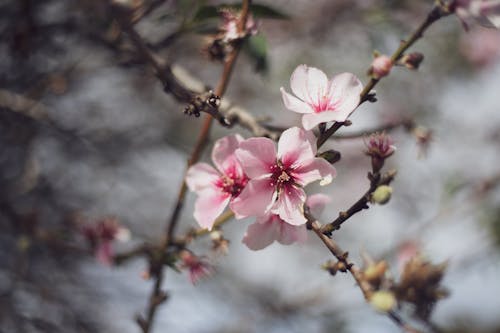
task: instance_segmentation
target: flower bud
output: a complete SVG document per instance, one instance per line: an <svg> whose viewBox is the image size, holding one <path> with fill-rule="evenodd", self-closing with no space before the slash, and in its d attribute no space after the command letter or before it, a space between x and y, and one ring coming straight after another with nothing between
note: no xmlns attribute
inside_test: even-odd
<svg viewBox="0 0 500 333"><path fill-rule="evenodd" d="M388 268L388 265L386 261L381 261L379 262L370 264L363 272L363 276L365 280L369 282L370 284L375 285L379 284L382 280Z"/></svg>
<svg viewBox="0 0 500 333"><path fill-rule="evenodd" d="M374 59L370 68L369 73L373 78L378 79L379 79L388 75L393 65L393 62L390 57L389 57L385 55L379 55Z"/></svg>
<svg viewBox="0 0 500 333"><path fill-rule="evenodd" d="M418 52L414 52L414 53L407 54L402 57L400 61L400 64L411 70L417 70L419 67L424 58L423 54Z"/></svg>
<svg viewBox="0 0 500 333"><path fill-rule="evenodd" d="M381 205L385 204L390 200L392 193L392 189L390 186L386 185L381 185L377 187L377 189L372 193L371 197L371 201L372 203L376 203Z"/></svg>
<svg viewBox="0 0 500 333"><path fill-rule="evenodd" d="M327 161L331 164L333 164L341 160L341 153L338 151L332 149L321 153L319 156Z"/></svg>
<svg viewBox="0 0 500 333"><path fill-rule="evenodd" d="M369 301L372 306L379 311L383 312L387 312L391 310L396 306L397 302L396 298L392 292L386 291L377 291L375 292L374 292Z"/></svg>

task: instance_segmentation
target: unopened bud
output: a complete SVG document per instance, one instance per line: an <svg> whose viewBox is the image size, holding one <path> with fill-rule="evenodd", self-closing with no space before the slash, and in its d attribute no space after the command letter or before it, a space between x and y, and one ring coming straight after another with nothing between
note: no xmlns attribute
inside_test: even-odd
<svg viewBox="0 0 500 333"><path fill-rule="evenodd" d="M391 310L396 306L397 302L396 298L393 293L392 293L388 291L375 291L370 298L370 304L377 310L383 312L387 312Z"/></svg>
<svg viewBox="0 0 500 333"><path fill-rule="evenodd" d="M371 284L375 284L382 280L388 267L388 265L386 261L382 261L375 263L371 264L364 270L363 275L364 279L371 283Z"/></svg>
<svg viewBox="0 0 500 333"><path fill-rule="evenodd" d="M392 193L392 189L390 186L386 185L381 185L377 187L377 189L372 193L371 197L371 201L372 203L376 203L381 205L385 204L390 200Z"/></svg>
<svg viewBox="0 0 500 333"><path fill-rule="evenodd" d="M327 161L331 164L333 164L337 162L341 159L341 153L338 151L332 149L321 153L319 156Z"/></svg>
<svg viewBox="0 0 500 333"><path fill-rule="evenodd" d="M414 52L414 53L407 54L402 57L400 61L400 64L411 70L417 70L419 67L424 58L423 54L418 52Z"/></svg>
<svg viewBox="0 0 500 333"><path fill-rule="evenodd" d="M373 60L372 64L368 73L370 75L375 79L379 79L388 75L393 65L393 62L390 57L389 57L385 55L379 55Z"/></svg>

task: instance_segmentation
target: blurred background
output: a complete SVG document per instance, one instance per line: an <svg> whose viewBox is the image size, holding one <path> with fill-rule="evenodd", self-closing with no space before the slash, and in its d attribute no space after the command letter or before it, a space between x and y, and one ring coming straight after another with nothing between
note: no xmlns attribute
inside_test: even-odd
<svg viewBox="0 0 500 333"><path fill-rule="evenodd" d="M203 121L183 114L185 105L164 92L151 67L143 62L111 16L104 1L92 0L1 0L0 11L0 332L140 332L133 318L144 311L153 282L140 277L148 263L140 258L116 267L102 265L92 256L78 223L89 223L112 215L131 232L128 242L114 244L117 254L144 242L158 242L175 202L187 159ZM426 57L418 72L398 67L376 87L378 102L364 104L351 117L353 124L338 134L358 133L389 124L414 123L390 130L398 150L385 167L398 169L392 200L386 206L375 206L352 217L333 237L360 266L363 250L376 259L387 259L396 278L401 257L418 250L433 263L449 262L443 282L450 296L437 304L431 319L444 332L500 332L500 259L500 106L500 31L474 26L466 33L458 19L451 15L432 26L412 50L422 52ZM185 274L168 269L164 287L171 296L157 314L154 332L401 332L400 328L368 305L349 274L331 276L320 267L331 255L312 234L305 245L284 246L276 244L254 253L240 242L250 221L242 220L224 225L224 236L231 241L228 255L215 260L216 274L193 287ZM424 18L434 1L374 0L254 0L275 10L275 14L258 18L259 32L239 58L226 95L232 102L278 127L300 125L300 117L284 109L279 88L289 89L289 77L297 65L304 63L321 69L330 76L345 71L355 73L365 84L374 49L389 55ZM199 14L201 6L221 4L215 1L174 0L126 2L140 13L135 28L158 54L208 86L215 86L222 72L222 64L209 60L205 52L207 36L220 21ZM366 174L370 167L362 138L330 140L325 146L342 152L337 179L328 187L309 186L308 193L323 192L333 197L321 220L329 222L358 199L369 186ZM192 215L194 194L189 193L178 231L183 232L196 225ZM214 126L212 140L237 131L247 138L252 134L236 126L232 129ZM209 253L210 239L201 239L193 247L196 253ZM209 161L210 145L202 158Z"/></svg>

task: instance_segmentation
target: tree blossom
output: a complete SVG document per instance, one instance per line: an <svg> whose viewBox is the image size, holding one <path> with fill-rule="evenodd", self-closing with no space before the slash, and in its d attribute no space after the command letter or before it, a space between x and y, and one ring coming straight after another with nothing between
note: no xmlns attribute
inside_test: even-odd
<svg viewBox="0 0 500 333"><path fill-rule="evenodd" d="M323 159L315 157L316 153L315 139L313 134L297 127L293 127L283 132L279 141L277 152L273 141L267 138L250 138L240 143L240 148L235 151L237 157L250 180L239 196L233 202L232 209L239 218L251 216L263 216L270 213L276 214L283 220L292 225L300 225L306 223L302 208L307 196L302 188L313 181L322 180L321 184L330 183L336 172L333 166Z"/></svg>
<svg viewBox="0 0 500 333"><path fill-rule="evenodd" d="M360 100L360 94L363 89L362 84L356 76L350 73L343 73L335 76L329 81L324 72L316 68L303 65L299 65L292 74L290 81L291 90L297 97L287 93L283 87L281 87L282 97L286 108L292 111L304 114L302 118L302 122L304 129L309 130L321 123L333 121L341 122L346 120L349 116L359 104Z"/></svg>
<svg viewBox="0 0 500 333"><path fill-rule="evenodd" d="M255 223L251 224L248 228L243 239L243 243L247 245L252 250L260 250L270 245L275 241L276 241L284 245L289 245L295 242L302 243L307 239L307 230L305 224L299 225L299 226L290 224L280 218L279 215L273 213L269 213L261 217L258 217ZM320 215L326 204L331 200L328 196L321 194L316 194L311 196L307 199L306 203L312 215L316 217Z"/></svg>
<svg viewBox="0 0 500 333"><path fill-rule="evenodd" d="M211 264L206 261L203 257L199 257L195 255L191 252L186 250L184 250L180 253L179 257L182 261L180 267L182 269L188 269L189 278L190 282L194 285L200 280L209 276L213 273L213 268Z"/></svg>
<svg viewBox="0 0 500 333"><path fill-rule="evenodd" d="M245 186L248 180L240 164L235 155L235 151L243 140L242 136L236 135L231 135L217 140L212 151L212 160L216 167L216 169L206 163L198 163L190 167L187 172L186 179L186 183L190 190L199 194L195 204L194 217L201 227L211 229L216 219L224 210L228 204L232 206L234 200Z"/></svg>
<svg viewBox="0 0 500 333"><path fill-rule="evenodd" d="M105 265L110 265L113 261L114 253L112 245L115 240L125 241L130 238L130 234L129 230L119 225L119 224L116 218L105 218L94 224L88 224L83 226L82 233L89 243L92 250L95 256L99 262Z"/></svg>
<svg viewBox="0 0 500 333"><path fill-rule="evenodd" d="M455 11L457 15L462 21L467 28L467 22L472 18L482 25L487 27L500 28L500 0L455 0L453 4Z"/></svg>
<svg viewBox="0 0 500 333"><path fill-rule="evenodd" d="M241 33L238 30L238 23L240 19L240 14L233 11L229 9L224 9L220 12L223 20L223 24L221 28L222 40L225 42L232 42L241 38L245 37L245 35L255 35L258 31L258 27L250 12L247 18L245 26L245 31Z"/></svg>

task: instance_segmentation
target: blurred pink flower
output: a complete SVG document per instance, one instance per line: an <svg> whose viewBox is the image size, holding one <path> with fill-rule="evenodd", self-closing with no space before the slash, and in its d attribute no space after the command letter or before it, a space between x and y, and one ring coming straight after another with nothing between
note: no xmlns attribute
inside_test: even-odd
<svg viewBox="0 0 500 333"><path fill-rule="evenodd" d="M284 245L289 245L295 242L302 243L306 241L307 237L307 230L305 224L299 225L299 226L290 224L280 218L277 214L270 213L257 218L256 222L250 225L247 230L243 239L243 243L252 250L260 250L270 245L275 241L276 241ZM306 204L309 208L313 216L318 216L323 210L325 206L330 200L328 196L321 194L316 194L311 196L307 199Z"/></svg>
<svg viewBox="0 0 500 333"><path fill-rule="evenodd" d="M200 280L209 276L213 273L213 268L211 264L207 262L204 258L196 256L191 251L183 250L180 254L180 258L182 262L180 266L181 269L188 269L189 278L190 282L194 285Z"/></svg>
<svg viewBox="0 0 500 333"><path fill-rule="evenodd" d="M231 135L217 140L212 151L212 160L217 169L214 168L206 163L197 163L188 169L186 177L186 183L190 190L199 194L195 204L194 217L201 227L211 229L216 219L224 210L228 204L232 206L235 199L246 185L248 180L240 164L235 155L235 151L238 147L243 139L240 135Z"/></svg>
<svg viewBox="0 0 500 333"><path fill-rule="evenodd" d="M467 28L467 22L472 18L482 25L488 27L500 29L500 0L455 0L453 4L455 8L455 12L462 21Z"/></svg>
<svg viewBox="0 0 500 333"><path fill-rule="evenodd" d="M293 127L283 132L279 141L277 154L273 140L266 138L251 138L241 142L240 148L236 150L236 154L245 172L250 179L247 185L233 203L232 209L238 217L261 216L271 213L277 214L281 219L292 225L299 225L307 223L303 213L303 207L306 197L303 187L313 181L322 180L323 184L330 183L336 172L333 166L323 159L315 157L316 153L315 135L296 127Z"/></svg>
<svg viewBox="0 0 500 333"><path fill-rule="evenodd" d="M116 218L107 217L94 224L87 224L83 226L82 233L89 243L91 248L93 251L95 256L99 262L105 265L112 265L114 255L113 246L113 241L117 240L126 241L129 237L129 230L121 226L120 226Z"/></svg>
<svg viewBox="0 0 500 333"><path fill-rule="evenodd" d="M467 34L463 35L460 42L460 51L472 65L480 67L485 67L494 63L500 56L500 31L488 29L475 29Z"/></svg>
<svg viewBox="0 0 500 333"><path fill-rule="evenodd" d="M358 105L360 101L360 94L363 89L362 84L355 75L348 73L338 74L329 81L324 72L316 68L303 65L299 65L293 72L290 80L290 84L292 91L297 97L287 93L283 87L281 87L282 97L286 108L292 111L304 114L302 118L303 129L310 130L317 125L325 122L336 121L340 122L345 121Z"/></svg>
<svg viewBox="0 0 500 333"><path fill-rule="evenodd" d="M257 24L253 18L253 15L249 14L246 21L245 30L243 33L238 32L238 23L240 19L240 15L234 11L229 9L225 9L220 12L223 20L223 24L221 28L222 32L222 39L226 42L231 42L244 37L248 34L249 35L254 35L258 32L258 28Z"/></svg>

